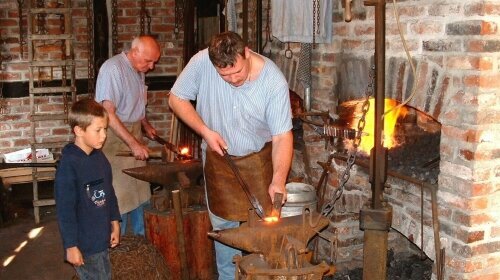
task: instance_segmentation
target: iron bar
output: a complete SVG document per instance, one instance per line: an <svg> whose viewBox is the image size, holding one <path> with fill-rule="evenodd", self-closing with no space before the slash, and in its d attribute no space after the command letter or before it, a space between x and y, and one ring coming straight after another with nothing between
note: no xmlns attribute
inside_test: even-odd
<svg viewBox="0 0 500 280"><path fill-rule="evenodd" d="M369 207L364 207L360 212L360 228L364 230L363 267L363 280L382 279L387 279L387 260L388 232L391 226L392 220L392 208L381 201L387 173L386 164L387 166L387 149L383 147L382 136L383 138L384 124L383 116L385 109L385 19L386 5L385 0L379 0L377 1L366 1L365 6L374 6L375 12L375 76L376 82L375 82L374 147L371 151L370 156L370 181L372 189L372 199Z"/></svg>

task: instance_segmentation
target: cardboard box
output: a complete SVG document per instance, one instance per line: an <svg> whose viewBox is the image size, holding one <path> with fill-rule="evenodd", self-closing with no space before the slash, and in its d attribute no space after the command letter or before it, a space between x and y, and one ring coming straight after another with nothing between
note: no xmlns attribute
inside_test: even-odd
<svg viewBox="0 0 500 280"><path fill-rule="evenodd" d="M32 159L31 148L27 148L25 149L5 154L2 155L3 161L7 163L27 163L32 162ZM51 154L48 149L37 149L36 152L37 162L52 161L54 160L52 152Z"/></svg>

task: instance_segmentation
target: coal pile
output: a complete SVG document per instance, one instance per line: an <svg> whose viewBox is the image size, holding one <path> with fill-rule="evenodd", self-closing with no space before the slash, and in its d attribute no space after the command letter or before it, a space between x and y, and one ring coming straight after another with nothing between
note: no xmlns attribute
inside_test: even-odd
<svg viewBox="0 0 500 280"><path fill-rule="evenodd" d="M430 259L426 258L422 260L420 256L414 254L410 255L402 253L395 255L392 249L388 251L387 268L387 280L430 280L432 275L432 267L433 263ZM362 268L356 268L348 271L340 271L329 278L324 278L330 280L362 280Z"/></svg>

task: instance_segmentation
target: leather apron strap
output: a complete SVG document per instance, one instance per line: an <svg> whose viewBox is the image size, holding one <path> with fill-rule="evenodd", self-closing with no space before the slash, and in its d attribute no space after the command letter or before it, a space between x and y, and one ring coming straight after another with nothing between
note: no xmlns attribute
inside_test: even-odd
<svg viewBox="0 0 500 280"><path fill-rule="evenodd" d="M206 156L206 161L204 169L208 202L210 211L216 215L224 219L234 221L244 221L248 220L248 209L252 207L246 195L230 167L224 158L212 150L207 149ZM247 184L251 193L255 195L263 207L266 215L269 215L272 207L271 199L268 193L268 188L272 180L273 171L272 162L272 145L270 141L258 152L241 157L232 157L241 174L243 179Z"/></svg>

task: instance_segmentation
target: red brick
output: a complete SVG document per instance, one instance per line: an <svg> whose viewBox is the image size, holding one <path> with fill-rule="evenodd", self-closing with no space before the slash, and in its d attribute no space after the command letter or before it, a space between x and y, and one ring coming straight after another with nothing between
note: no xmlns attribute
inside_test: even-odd
<svg viewBox="0 0 500 280"><path fill-rule="evenodd" d="M120 25L139 24L139 18L135 17L119 17L117 21L118 24Z"/></svg>
<svg viewBox="0 0 500 280"><path fill-rule="evenodd" d="M6 72L8 73L3 72L1 73L0 74L0 80L5 81L14 81L19 80L21 79L21 75L20 73Z"/></svg>
<svg viewBox="0 0 500 280"><path fill-rule="evenodd" d="M490 254L499 252L500 250L500 241L490 241L492 242L483 243L471 247L474 256Z"/></svg>
<svg viewBox="0 0 500 280"><path fill-rule="evenodd" d="M119 4L120 8L124 9L129 8L136 8L140 7L140 1L119 1Z"/></svg>
<svg viewBox="0 0 500 280"><path fill-rule="evenodd" d="M28 139L14 139L13 142L13 146L16 147L22 148L25 147L29 147L30 143Z"/></svg>
<svg viewBox="0 0 500 280"><path fill-rule="evenodd" d="M497 27L496 23L487 21L483 21L481 27L481 35L494 35L496 34L498 30L498 25Z"/></svg>
<svg viewBox="0 0 500 280"><path fill-rule="evenodd" d="M430 5L428 11L429 15L433 16L437 16L446 17L453 15L457 15L460 11L461 10L461 6L457 4L445 4L437 3L439 4L434 4Z"/></svg>
<svg viewBox="0 0 500 280"><path fill-rule="evenodd" d="M471 3L473 4L465 5L464 8L464 14L467 16L484 15L485 7L483 3Z"/></svg>
<svg viewBox="0 0 500 280"><path fill-rule="evenodd" d="M484 4L484 9L486 14L489 15L500 15L500 5L495 2L488 2Z"/></svg>
<svg viewBox="0 0 500 280"><path fill-rule="evenodd" d="M342 48L347 50L351 50L351 51L359 48L362 44L362 42L358 40L349 40L345 39L347 40L342 40Z"/></svg>
<svg viewBox="0 0 500 280"><path fill-rule="evenodd" d="M449 137L451 139L460 140L465 141L471 143L480 143L481 135L483 131L481 130L464 130L460 128L443 125L441 131L443 136Z"/></svg>
<svg viewBox="0 0 500 280"><path fill-rule="evenodd" d="M53 129L52 132L53 135L70 135L71 133L71 131L69 127L67 128L63 128Z"/></svg>
<svg viewBox="0 0 500 280"><path fill-rule="evenodd" d="M71 16L74 18L78 18L78 17L82 18L86 18L87 16L87 9L81 9L73 8L71 11Z"/></svg>
<svg viewBox="0 0 500 280"><path fill-rule="evenodd" d="M496 280L500 279L500 274L498 271L497 273L493 272L487 272L485 273L479 273L482 275L478 276L474 276L469 279L471 280ZM495 265L498 266L498 264Z"/></svg>
<svg viewBox="0 0 500 280"><path fill-rule="evenodd" d="M410 28L414 33L419 34L426 34L424 35L433 34L438 34L442 33L443 29L443 23L435 21L422 21L424 22L419 22L410 26Z"/></svg>
<svg viewBox="0 0 500 280"><path fill-rule="evenodd" d="M4 28L11 26L18 26L18 21L13 19L0 19L0 27L1 25L3 29Z"/></svg>

